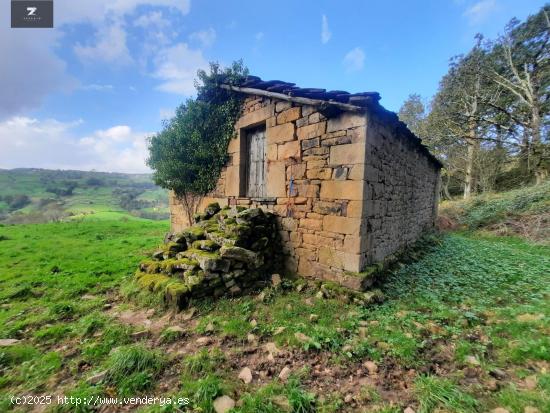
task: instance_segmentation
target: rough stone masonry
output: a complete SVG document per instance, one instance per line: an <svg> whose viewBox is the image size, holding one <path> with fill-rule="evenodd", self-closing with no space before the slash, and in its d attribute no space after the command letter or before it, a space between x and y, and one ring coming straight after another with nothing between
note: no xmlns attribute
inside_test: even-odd
<svg viewBox="0 0 550 413"><path fill-rule="evenodd" d="M370 281L366 268L389 259L419 238L424 232L433 228L437 212L439 173L441 165L395 115L379 106L376 93L352 95L339 91L326 92L322 89L301 89L290 86L284 90L285 83L264 82L251 76L243 87L234 89L247 94L241 117L235 126L237 136L230 142L228 150L230 158L219 179L216 190L206 197L200 207L216 201L223 206L243 205L261 208L276 215L287 271L324 280L335 281L347 287L358 289L366 288ZM176 233L189 226L181 201L171 194L171 230Z"/></svg>
<svg viewBox="0 0 550 413"><path fill-rule="evenodd" d="M151 258L141 262L135 276L138 284L142 289L161 294L166 305L182 309L187 306L192 299L208 297L219 297L223 295L237 295L251 291L271 276L271 272L280 268L278 237L274 215L259 208L247 208L240 206L220 208L218 203L209 204L204 212L195 216L195 224L178 233L169 234L163 246L153 253Z"/></svg>

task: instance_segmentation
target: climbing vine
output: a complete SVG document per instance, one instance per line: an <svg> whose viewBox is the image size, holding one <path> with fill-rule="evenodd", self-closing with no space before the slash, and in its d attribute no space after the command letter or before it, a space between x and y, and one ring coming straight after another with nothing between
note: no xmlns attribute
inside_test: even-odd
<svg viewBox="0 0 550 413"><path fill-rule="evenodd" d="M220 88L220 84L240 85L249 72L240 60L223 69L218 63L211 63L209 71L199 70L195 86L197 93L196 98L188 100L177 108L174 117L166 123L161 131L149 139L149 156L146 163L154 170L153 179L159 186L172 190L183 203L190 221L202 197L214 189L223 167L228 160L227 149L229 142L234 136L234 126L241 112L244 97L238 93Z"/></svg>

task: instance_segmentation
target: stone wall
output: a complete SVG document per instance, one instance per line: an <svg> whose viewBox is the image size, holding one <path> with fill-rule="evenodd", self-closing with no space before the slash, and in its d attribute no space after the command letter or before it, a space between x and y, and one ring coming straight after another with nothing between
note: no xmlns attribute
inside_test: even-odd
<svg viewBox="0 0 550 413"><path fill-rule="evenodd" d="M152 254L152 258L141 262L135 276L138 284L141 288L157 293L163 297L165 304L182 309L187 306L191 300L208 296L219 297L223 295L233 296L248 292L265 283L273 271L280 268L280 250L274 215L257 208L248 209L241 206L220 208L218 203L209 204L204 212L195 216L196 223L181 232L169 235L165 240L165 244Z"/></svg>
<svg viewBox="0 0 550 413"><path fill-rule="evenodd" d="M366 190L365 195L365 215L367 223L363 251L367 264L378 262L416 241L423 232L433 229L437 212L439 173L439 167L419 149L408 134L374 114L370 114L366 146L367 158L365 169Z"/></svg>
<svg viewBox="0 0 550 413"><path fill-rule="evenodd" d="M371 280L358 273L368 264L383 258L383 253L391 253L417 236L421 227L431 225L434 209L434 188L437 172L424 155L416 152L413 144L400 143L398 148L393 147L394 136L368 114L345 112L328 119L313 107L253 96L246 99L243 113L236 126L236 138L231 141L228 150L230 159L222 173L215 191L204 200L200 208L213 201L226 205L257 206L276 214L288 271L337 282L352 288L362 288ZM265 199L250 199L245 197L246 151L245 137L246 129L262 124L266 125L267 195ZM171 195L171 218L173 231L178 231L189 225L181 204ZM408 176L406 171L392 171L394 167L414 170L414 179ZM422 204L419 220L415 211L418 204ZM399 227L403 225L412 225L412 229ZM411 184L411 190L402 186ZM385 183L392 186L383 189ZM369 226L374 226L370 234Z"/></svg>

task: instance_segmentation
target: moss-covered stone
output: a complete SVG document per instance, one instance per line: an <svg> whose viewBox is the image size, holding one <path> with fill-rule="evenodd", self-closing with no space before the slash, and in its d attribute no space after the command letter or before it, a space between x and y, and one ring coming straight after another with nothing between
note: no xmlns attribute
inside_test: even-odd
<svg viewBox="0 0 550 413"><path fill-rule="evenodd" d="M234 225L227 225L224 231L225 236L228 238L239 239L237 238L244 239L242 238L248 239L251 234L251 226L244 224L236 224Z"/></svg>
<svg viewBox="0 0 550 413"><path fill-rule="evenodd" d="M221 209L218 204L210 204L205 213L197 215L197 223L178 234L172 234L165 238L165 243L156 255L156 259L146 260L141 263L136 278L139 286L145 289L162 293L167 304L181 308L187 305L190 299L210 296L233 295L252 289L261 275L270 272L264 265L266 254L270 254L269 263L273 262L271 251L276 250L271 241L273 233L276 233L274 216L266 214L259 209L248 209L244 207L228 207Z"/></svg>
<svg viewBox="0 0 550 413"><path fill-rule="evenodd" d="M214 216L217 213L221 210L221 208L218 202L213 202L215 203L210 203L206 208L204 212L207 215L210 217Z"/></svg>
<svg viewBox="0 0 550 413"><path fill-rule="evenodd" d="M234 245L238 242L236 238L230 238L226 237L225 233L218 231L215 232L209 233L207 235L208 239L210 239L215 242L219 245Z"/></svg>
<svg viewBox="0 0 550 413"><path fill-rule="evenodd" d="M193 215L193 219L194 223L198 223L206 219L208 219L207 215L203 213L196 213Z"/></svg>
<svg viewBox="0 0 550 413"><path fill-rule="evenodd" d="M187 256L194 259L198 262L201 269L205 271L220 271L224 272L229 270L230 265L230 261L221 258L219 252L211 252L195 249L190 250L186 251Z"/></svg>
<svg viewBox="0 0 550 413"><path fill-rule="evenodd" d="M253 222L255 222L262 221L265 217L265 216L262 210L258 208L255 208L251 209L247 209L238 213L236 217L236 219L237 223L246 224Z"/></svg>
<svg viewBox="0 0 550 413"><path fill-rule="evenodd" d="M197 260L199 256L200 257L206 257L214 259L220 258L220 256L219 252L213 251L204 251L199 249L193 248L190 249L182 253L185 257L190 258Z"/></svg>
<svg viewBox="0 0 550 413"><path fill-rule="evenodd" d="M174 234L173 234L171 238L171 241L184 246L185 247L184 249L188 248L187 247L187 242L185 237L182 232Z"/></svg>
<svg viewBox="0 0 550 413"><path fill-rule="evenodd" d="M193 242L197 240L204 239L205 239L205 230L198 226L193 226L186 229L182 232L182 234L186 240L187 244L188 245L192 245Z"/></svg>
<svg viewBox="0 0 550 413"><path fill-rule="evenodd" d="M198 240L193 243L192 247L193 249L197 249L205 251L210 251L210 252L218 250L220 247L220 245L216 243L216 242L209 239L205 240Z"/></svg>
<svg viewBox="0 0 550 413"><path fill-rule="evenodd" d="M141 262L139 267L141 272L150 273L150 274L155 273L157 273L161 271L161 265L162 261L150 260L146 260Z"/></svg>
<svg viewBox="0 0 550 413"><path fill-rule="evenodd" d="M221 257L231 260L241 261L251 268L259 268L263 264L264 260L263 255L254 252L240 247L229 247L223 246L220 250Z"/></svg>
<svg viewBox="0 0 550 413"><path fill-rule="evenodd" d="M191 290L196 286L198 286L205 278L205 273L202 271L198 270L194 270L192 271L188 271L184 273L184 281L188 288Z"/></svg>
<svg viewBox="0 0 550 413"><path fill-rule="evenodd" d="M168 283L171 281L171 278L163 274L155 274L141 273L137 273L136 276L137 282L140 287L154 292L159 291Z"/></svg>
<svg viewBox="0 0 550 413"><path fill-rule="evenodd" d="M186 249L186 245L177 243L175 242L170 242L166 244L165 244L160 247L160 250L163 251L162 256L164 260L170 259L175 257L177 253L182 251Z"/></svg>
<svg viewBox="0 0 550 413"><path fill-rule="evenodd" d="M164 298L166 305L177 308L181 309L186 307L189 299L189 295L190 289L185 283L175 281L168 284L165 289L164 294Z"/></svg>
<svg viewBox="0 0 550 413"><path fill-rule="evenodd" d="M203 229L206 233L216 232L220 230L220 227L217 221L218 220L211 219L210 220L204 221L199 224Z"/></svg>
<svg viewBox="0 0 550 413"><path fill-rule="evenodd" d="M162 260L165 252L163 249L159 249L155 251L154 251L151 257L156 260Z"/></svg>
<svg viewBox="0 0 550 413"><path fill-rule="evenodd" d="M185 271L194 269L198 267L199 265L197 261L192 259L183 257L176 260L175 261L173 265L173 268L178 271Z"/></svg>

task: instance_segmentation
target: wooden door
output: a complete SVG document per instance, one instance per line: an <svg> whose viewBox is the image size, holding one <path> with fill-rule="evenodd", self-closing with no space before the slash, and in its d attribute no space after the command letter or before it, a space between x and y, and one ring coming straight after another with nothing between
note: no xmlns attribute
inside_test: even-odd
<svg viewBox="0 0 550 413"><path fill-rule="evenodd" d="M265 182L266 178L266 162L265 127L262 127L251 130L247 133L247 147L248 151L247 174L247 196L252 198L265 197L266 191L265 193L266 186Z"/></svg>

